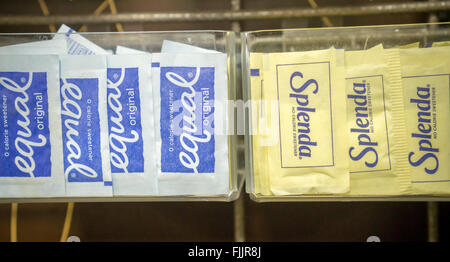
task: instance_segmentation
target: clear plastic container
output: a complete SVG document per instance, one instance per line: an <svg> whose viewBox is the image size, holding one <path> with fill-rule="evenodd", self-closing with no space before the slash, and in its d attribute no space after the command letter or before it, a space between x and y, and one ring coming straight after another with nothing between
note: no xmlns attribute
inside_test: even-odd
<svg viewBox="0 0 450 262"><path fill-rule="evenodd" d="M249 61L250 53L267 53L321 50L333 47L337 49L354 50L365 50L380 44L385 48L389 48L419 42L420 47L429 47L432 42L450 41L450 23L438 23L436 24L423 24L351 27L333 28L270 30L247 32L241 34L242 52L242 72L244 101L249 102L251 98L251 92L250 83L251 71L249 67ZM327 195L295 195L279 196L256 194L254 184L253 138L252 131L252 107L248 104L245 118L249 124L245 137L246 177L246 192L250 194L251 199L258 202L285 201L450 201L450 195L414 195L382 196L351 196Z"/></svg>
<svg viewBox="0 0 450 262"><path fill-rule="evenodd" d="M240 52L236 52L239 37L234 32L228 31L159 31L157 32L123 32L79 33L79 34L106 50L114 50L118 45L136 49L153 53L160 53L163 40L169 40L194 46L217 51L227 54L228 94L229 100L235 100L237 83L236 70L236 55L240 55ZM81 197L71 198L67 197L55 198L30 198L12 199L0 198L0 203L17 202L100 202L127 201L232 201L238 198L244 181L244 175L237 172L237 163L236 159L237 149L237 139L233 130L233 135L228 135L229 155L229 176L230 182L229 193L222 195L204 195L200 196L192 195L166 196L118 197ZM5 34L0 34L0 47L5 46L52 39L56 34L48 33ZM229 128L235 130L235 124L233 124L235 112L229 114L230 124Z"/></svg>

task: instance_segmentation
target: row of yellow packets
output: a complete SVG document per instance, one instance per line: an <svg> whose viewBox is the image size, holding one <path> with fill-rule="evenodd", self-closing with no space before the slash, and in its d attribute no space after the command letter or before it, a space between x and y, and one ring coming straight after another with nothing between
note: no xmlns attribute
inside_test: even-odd
<svg viewBox="0 0 450 262"><path fill-rule="evenodd" d="M395 49L384 49L381 45L365 51L347 51L332 49L316 51L260 54L255 52L250 54L252 115L253 183L255 193L263 195L322 194L365 195L450 194L450 176L448 170L449 155L447 146L449 126L449 101L450 47Z"/></svg>

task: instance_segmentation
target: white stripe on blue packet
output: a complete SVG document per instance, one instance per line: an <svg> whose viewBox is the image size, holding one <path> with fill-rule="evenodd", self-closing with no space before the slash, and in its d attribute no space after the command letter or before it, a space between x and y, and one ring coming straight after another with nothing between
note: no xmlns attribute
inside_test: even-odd
<svg viewBox="0 0 450 262"><path fill-rule="evenodd" d="M65 55L60 57L60 70L61 110L64 175L66 180L66 196L84 197L97 196L112 196L112 185L108 139L107 115L106 56L100 55Z"/></svg>
<svg viewBox="0 0 450 262"><path fill-rule="evenodd" d="M154 69L153 80L159 76L159 85L155 84L155 108L156 140L158 144L158 186L160 195L220 195L229 193L229 169L227 128L228 124L227 108L228 98L227 69L227 58L225 53L193 53L160 53L159 75Z"/></svg>
<svg viewBox="0 0 450 262"><path fill-rule="evenodd" d="M227 68L226 55L213 50L209 50L171 41L164 40L162 50L173 54L163 53L152 53L152 77L156 132L156 140L158 179L158 189L160 195L216 195L229 193L229 180L228 139L227 135L228 118L225 112L227 112L228 87L227 82ZM200 167L200 171L191 173L185 169L178 169L182 171L177 174L176 167L172 166L173 172L162 172L161 167L168 162L180 163L177 157L167 157L163 160L161 159L163 147L160 124L162 122L160 117L161 111L161 91L160 87L161 77L160 72L162 64L161 60L164 56L167 64L174 63L178 68L189 67L192 69L198 66L204 65L214 72L213 83L210 88L215 91L215 96L214 103L224 105L218 109L208 116L217 120L217 128L214 128L214 142L208 144L209 152L205 149L202 155L209 155L205 152L211 153L211 155L203 158L204 161ZM141 51L125 47L118 46L116 53L140 53ZM204 168L209 164L209 170Z"/></svg>
<svg viewBox="0 0 450 262"><path fill-rule="evenodd" d="M152 108L152 114L145 115L146 118L151 118L150 122L152 123L151 131L146 132L153 132L153 138L151 142L151 146L153 151L151 152L152 156L152 161L153 161L151 173L152 177L152 186L155 187L155 192L159 195L157 176L156 163L158 155L156 154L157 144L155 137L156 132L155 127L154 116L155 112L154 99L154 85L159 82L154 83L159 79L154 77L153 78L155 69L152 65L157 64L159 69L159 53L153 53L151 54L147 52L135 49L122 46L117 46L116 50L116 54L119 55L145 54L149 55L151 59L147 63L149 70L150 68L151 82L150 86L152 90L152 95L145 98L145 102Z"/></svg>
<svg viewBox="0 0 450 262"><path fill-rule="evenodd" d="M13 55L11 54L22 55L32 55L43 54L48 55L53 54L58 55L67 53L67 45L65 39L54 39L52 40L46 40L19 44L0 47L0 54L6 54Z"/></svg>
<svg viewBox="0 0 450 262"><path fill-rule="evenodd" d="M111 157L111 169L113 181L114 196L136 196L157 195L157 191L155 159L154 130L152 95L151 74L151 55L143 52L138 54L108 56L107 87L109 145Z"/></svg>
<svg viewBox="0 0 450 262"><path fill-rule="evenodd" d="M61 119L59 84L59 61L57 55L0 55L0 98L1 110L0 139L1 143L0 148L0 197L20 198L35 197L60 197L65 195L64 177L61 171L62 167Z"/></svg>

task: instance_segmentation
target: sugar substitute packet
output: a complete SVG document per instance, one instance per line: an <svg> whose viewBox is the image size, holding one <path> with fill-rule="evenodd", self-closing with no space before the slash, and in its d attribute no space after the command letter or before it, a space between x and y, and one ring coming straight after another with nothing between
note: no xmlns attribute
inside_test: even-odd
<svg viewBox="0 0 450 262"><path fill-rule="evenodd" d="M52 40L47 40L32 42L13 45L5 46L0 47L0 54L13 55L36 55L40 54L44 55L44 54L48 55L52 54L56 55L65 54L67 53L67 47L65 39L54 39Z"/></svg>
<svg viewBox="0 0 450 262"><path fill-rule="evenodd" d="M159 174L158 182L160 195L212 195L227 194L229 190L228 130L228 100L227 59L226 54L218 53L160 53L159 70L153 70L153 78L159 77L159 84L154 81L154 87L155 119L158 156L157 166Z"/></svg>
<svg viewBox="0 0 450 262"><path fill-rule="evenodd" d="M269 172L267 166L267 150L268 146L272 146L277 143L278 137L273 130L276 130L279 121L277 114L270 114L266 113L278 109L278 101L274 100L266 99L267 94L264 92L263 57L267 55L263 53L250 53L249 63L250 73L250 122L250 133L252 144L253 188L255 194L270 195L272 194L270 190L270 181Z"/></svg>
<svg viewBox="0 0 450 262"><path fill-rule="evenodd" d="M53 39L56 40L60 40L62 39L66 41L67 53L71 55L92 55L96 54L101 55L101 54L106 55L111 54L105 50L91 41L87 39L68 26L63 24L58 30Z"/></svg>
<svg viewBox="0 0 450 262"><path fill-rule="evenodd" d="M52 55L0 55L0 92L1 110L0 139L1 143L0 150L0 197L60 197L65 195L64 177L62 171L62 162L61 119L59 83L59 63L58 56Z"/></svg>
<svg viewBox="0 0 450 262"><path fill-rule="evenodd" d="M449 105L450 73L450 47L432 47L430 48L417 48L400 50L402 81L404 89L404 100L407 117L407 129L409 141L409 152L407 157L412 173L412 186L414 194L430 194L435 195L450 194L449 151L448 145L450 128Z"/></svg>
<svg viewBox="0 0 450 262"><path fill-rule="evenodd" d="M407 143L406 118L403 101L403 89L401 81L400 58L398 49L384 49L381 44L368 50L354 51L345 51L347 98L348 126L348 144L347 154L350 164L350 195L398 195L411 193L411 176L407 158L408 148Z"/></svg>
<svg viewBox="0 0 450 262"><path fill-rule="evenodd" d="M265 101L277 100L279 104L277 108L267 111L266 115L270 120L272 114L276 114L278 118L278 124L273 126L271 132L278 135L277 142L271 146L267 146L267 164L266 169L269 174L270 188L271 193L275 195L318 194L331 194L344 193L349 190L349 172L348 161L344 154L347 142L346 123L347 119L346 108L343 50L330 49L324 50L300 52L272 53L263 56L264 80L263 90Z"/></svg>
<svg viewBox="0 0 450 262"><path fill-rule="evenodd" d="M66 55L60 56L61 64L61 78L60 82L61 94L61 100L63 157L64 169L63 169L66 180L66 191L68 196L112 196L112 185L108 137L107 106L106 65L107 65L106 56L98 55Z"/></svg>
<svg viewBox="0 0 450 262"><path fill-rule="evenodd" d="M144 53L139 54L117 55L108 56L107 87L109 144L111 157L111 167L114 195L138 196L147 195L157 195L156 164L154 125L153 116L153 100L151 80L151 55Z"/></svg>
<svg viewBox="0 0 450 262"><path fill-rule="evenodd" d="M262 165L264 160L265 160L264 149L260 144L260 124L262 119L264 119L261 103L263 94L262 60L263 53L251 53L249 57L250 79L250 105L251 103L250 112L250 117L251 121L249 121L251 133L250 132L252 147L252 158L253 190L256 195L262 193L263 189L262 181L263 177L262 173L264 169ZM270 194L267 191L266 194Z"/></svg>

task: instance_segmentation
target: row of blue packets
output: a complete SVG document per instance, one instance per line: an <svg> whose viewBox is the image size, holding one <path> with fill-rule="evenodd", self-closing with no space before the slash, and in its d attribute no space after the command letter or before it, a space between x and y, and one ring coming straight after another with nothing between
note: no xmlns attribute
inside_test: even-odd
<svg viewBox="0 0 450 262"><path fill-rule="evenodd" d="M0 100L2 113L0 119L0 198L94 197L123 196L224 195L230 192L227 106L228 102L227 63L226 54L170 41L164 41L161 53L149 53L121 46L117 47L115 54L100 47L63 24L53 39L10 46L0 47Z"/></svg>

